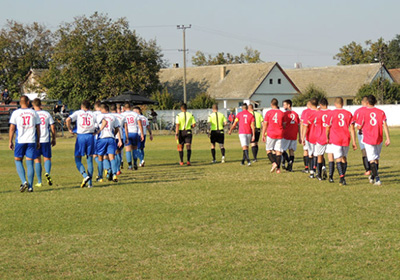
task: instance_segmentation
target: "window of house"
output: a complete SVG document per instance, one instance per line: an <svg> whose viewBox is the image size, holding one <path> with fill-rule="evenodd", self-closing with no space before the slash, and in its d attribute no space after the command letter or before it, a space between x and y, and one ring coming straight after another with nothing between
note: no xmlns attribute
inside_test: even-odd
<svg viewBox="0 0 400 280"><path fill-rule="evenodd" d="M273 79L269 79L269 84L273 84Z"/></svg>
<svg viewBox="0 0 400 280"><path fill-rule="evenodd" d="M353 99L347 99L346 101L346 105L353 105Z"/></svg>
<svg viewBox="0 0 400 280"><path fill-rule="evenodd" d="M281 79L278 79L278 84L281 84Z"/></svg>

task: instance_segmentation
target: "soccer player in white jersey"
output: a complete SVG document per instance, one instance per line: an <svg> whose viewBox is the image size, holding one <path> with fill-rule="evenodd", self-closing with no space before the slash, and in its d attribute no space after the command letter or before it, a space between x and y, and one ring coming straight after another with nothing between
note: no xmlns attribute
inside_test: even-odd
<svg viewBox="0 0 400 280"><path fill-rule="evenodd" d="M44 160L45 174L46 179L49 186L53 184L50 174L51 170L51 164L52 152L51 147L56 145L56 132L53 118L48 111L42 110L41 105L41 101L39 98L35 98L32 103L34 109L38 115L41 121L40 126L41 131L40 144L40 148L37 152L37 157L35 160L35 169L38 180L38 182L34 187L42 187L42 172L41 157L43 156ZM52 136L50 140L50 130Z"/></svg>
<svg viewBox="0 0 400 280"><path fill-rule="evenodd" d="M81 104L81 110L75 111L72 115L67 118L66 122L70 133L74 134L71 128L71 122L76 122L77 128L77 137L75 145L75 160L76 166L78 170L83 176L83 180L81 184L81 188L83 188L88 184L88 188L92 187L93 166L93 157L95 150L94 135L97 125L95 115L90 109L90 105L89 101L85 100ZM83 155L87 157L87 174L84 166L82 163L82 159Z"/></svg>
<svg viewBox="0 0 400 280"><path fill-rule="evenodd" d="M115 135L116 143L117 145L119 141L118 134L119 134L122 140L122 144L119 148L118 144L117 146L115 158L117 163L118 168L117 175L121 175L122 157L122 153L126 139L125 131L124 126L125 128L125 120L124 116L119 113L117 113L117 107L115 104L111 104L110 107L110 111L113 116L119 121L119 127L116 137Z"/></svg>
<svg viewBox="0 0 400 280"><path fill-rule="evenodd" d="M36 157L36 150L40 148L40 118L34 110L28 108L29 104L29 100L27 96L22 96L20 99L20 104L21 108L14 111L11 116L9 123L10 123L9 136L9 148L14 151L14 156L17 172L21 180L20 192L24 192L27 188L29 192L33 192L34 168L34 160ZM26 156L27 174L27 181L25 175L25 171L22 160ZM15 132L16 134L15 147L14 145L13 140Z"/></svg>
<svg viewBox="0 0 400 280"><path fill-rule="evenodd" d="M99 174L102 174L103 168L103 157L107 154L110 161L111 167L108 171L109 176L112 176L112 180L115 182L118 182L117 176L118 168L117 162L115 159L115 155L117 147L115 140L115 136L119 137L118 138L118 146L121 147L122 145L122 140L120 134L118 133L120 125L120 123L113 114L109 114L109 106L105 104L101 104L101 110L102 114L99 117L98 121L100 128L98 132L97 149L99 160L99 165L100 167ZM101 176L97 181L102 182Z"/></svg>
<svg viewBox="0 0 400 280"><path fill-rule="evenodd" d="M94 104L94 110L93 112L95 116L96 122L98 124L99 124L99 116L102 115L100 105L101 107L101 101L96 101ZM98 136L96 133L94 140L94 153L93 158L97 165L99 171L99 162L97 148L97 142ZM107 170L110 168L110 164L106 162L108 162L108 158L106 156L104 159L103 165L104 164L106 168L105 170ZM97 179L103 176L99 173L97 177ZM96 127L96 131L98 130L98 126Z"/></svg>
<svg viewBox="0 0 400 280"><path fill-rule="evenodd" d="M139 165L140 167L144 167L145 163L144 158L144 151L147 133L147 130L150 136L150 138L151 142L153 139L153 137L150 124L148 118L143 115L141 110L139 107L135 107L134 111L138 113L139 114L139 118L142 122L144 136L144 140L139 142L138 145L138 157L140 162ZM139 129L139 136L141 135Z"/></svg>
<svg viewBox="0 0 400 280"><path fill-rule="evenodd" d="M139 141L143 141L144 137L142 122L139 118L139 114L131 110L131 104L127 102L124 106L125 111L122 115L125 117L126 121L125 131L127 139L125 143L126 153L126 157L128 164L128 170L132 170L132 156L137 157L137 148ZM137 165L135 165L133 169L137 170ZM138 131L142 134L139 136Z"/></svg>

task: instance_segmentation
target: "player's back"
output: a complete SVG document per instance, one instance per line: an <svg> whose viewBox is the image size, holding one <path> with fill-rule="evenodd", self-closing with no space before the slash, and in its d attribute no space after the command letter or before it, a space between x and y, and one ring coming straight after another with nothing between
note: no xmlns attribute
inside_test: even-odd
<svg viewBox="0 0 400 280"><path fill-rule="evenodd" d="M326 130L327 125L328 127L329 117L331 110L327 109L322 109L318 111L315 121L315 133L317 140L316 140L318 144L322 145L326 145L327 143Z"/></svg>
<svg viewBox="0 0 400 280"><path fill-rule="evenodd" d="M349 127L352 123L352 114L348 111L344 109L336 109L331 111L330 116L330 120L329 124L331 128L330 135L330 143L340 146L348 146L350 142L350 138Z"/></svg>
<svg viewBox="0 0 400 280"><path fill-rule="evenodd" d="M138 128L139 114L133 111L125 111L125 112L121 114L124 116L127 124L129 134L130 133L138 133Z"/></svg>
<svg viewBox="0 0 400 280"><path fill-rule="evenodd" d="M250 111L244 110L237 114L236 118L239 122L239 134L252 134L251 123L254 122L254 115L249 112Z"/></svg>
<svg viewBox="0 0 400 280"><path fill-rule="evenodd" d="M316 144L317 139L316 135L316 131L315 122L317 115L319 111L315 109L309 109L309 110L306 114L303 124L308 126L308 127L306 134L306 140L313 144Z"/></svg>
<svg viewBox="0 0 400 280"><path fill-rule="evenodd" d="M119 121L111 114L102 114L98 116L99 120L98 120L100 128L102 126L102 122L104 119L107 123L107 124L101 132L100 131L99 138L103 139L106 138L114 138L115 136L115 128L119 127Z"/></svg>
<svg viewBox="0 0 400 280"><path fill-rule="evenodd" d="M28 108L24 109L21 108L14 111L11 116L10 120L10 124L14 124L16 127L16 131L17 135L16 139L16 143L35 143L36 139L36 125L40 124L40 120L38 114L33 110Z"/></svg>
<svg viewBox="0 0 400 280"><path fill-rule="evenodd" d="M283 136L283 121L284 113L279 109L271 109L266 113L264 121L268 123L267 132L267 136L274 139L281 139Z"/></svg>
<svg viewBox="0 0 400 280"><path fill-rule="evenodd" d="M91 111L87 110L88 111L82 110L78 110L73 113L70 117L77 125L77 133L80 134L89 134L94 133L97 127L97 122L95 114Z"/></svg>
<svg viewBox="0 0 400 280"><path fill-rule="evenodd" d="M143 129L143 134L146 135L147 133L147 127L149 124L148 118L143 115L139 115L139 119L141 120ZM139 135L141 134L140 130L138 130Z"/></svg>
<svg viewBox="0 0 400 280"><path fill-rule="evenodd" d="M363 113L367 107L365 106L363 106L361 107L354 112L353 117L353 122L356 123L357 123L358 120L361 116L362 118Z"/></svg>
<svg viewBox="0 0 400 280"><path fill-rule="evenodd" d="M299 115L295 112L291 110L289 110L284 112L283 123L285 123L285 127L283 131L283 138L287 140L297 140L297 138L299 127L300 120Z"/></svg>
<svg viewBox="0 0 400 280"><path fill-rule="evenodd" d="M40 143L46 143L50 142L50 125L54 124L54 121L52 117L49 112L42 110L38 110L40 111L36 111L39 117L41 122L40 127L41 131L40 138Z"/></svg>
<svg viewBox="0 0 400 280"><path fill-rule="evenodd" d="M357 124L362 126L363 136L363 142L370 145L377 145L383 142L383 124L386 120L386 115L384 111L375 107L366 107L366 109L362 111L362 115L360 115L357 121Z"/></svg>

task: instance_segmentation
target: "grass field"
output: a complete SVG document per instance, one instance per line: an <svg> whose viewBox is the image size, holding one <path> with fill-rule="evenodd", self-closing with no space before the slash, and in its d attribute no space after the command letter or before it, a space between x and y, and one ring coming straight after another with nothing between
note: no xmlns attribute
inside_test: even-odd
<svg viewBox="0 0 400 280"><path fill-rule="evenodd" d="M174 136L159 136L152 142L147 142L146 167L130 173L125 169L119 183L96 184L93 189L79 189L81 178L74 165L73 154L74 138L60 139L53 151L54 158L52 175L56 186L36 189L34 193L22 193L18 191L20 183L15 168L12 151L8 151L6 138L0 141L1 164L0 175L0 279L157 279L161 278L220 279L400 279L400 190L399 179L400 129L392 129L392 146L383 149L381 171L382 187L370 186L364 174L359 150L350 152L346 187L310 179L300 172L302 165L301 150L296 153L295 173L270 174L263 143L260 149L261 160L250 167L240 165L241 152L237 135L227 136L227 163L211 165L208 137L203 135L194 137L192 167L179 167Z"/></svg>

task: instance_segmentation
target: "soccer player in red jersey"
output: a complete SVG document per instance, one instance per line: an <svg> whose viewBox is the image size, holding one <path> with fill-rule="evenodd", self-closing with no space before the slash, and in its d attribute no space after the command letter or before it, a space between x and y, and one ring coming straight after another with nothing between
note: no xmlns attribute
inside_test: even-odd
<svg viewBox="0 0 400 280"><path fill-rule="evenodd" d="M280 173L281 155L282 151L281 144L283 136L283 121L284 113L279 109L278 104L278 100L274 97L271 102L271 107L272 109L267 112L264 118L263 129L263 141L266 142L266 147L267 155L270 160L272 164L271 173L276 170L276 173ZM275 155L272 154L272 151L275 151Z"/></svg>
<svg viewBox="0 0 400 280"><path fill-rule="evenodd" d="M383 129L386 137L385 145L388 146L390 145L390 139L389 130L387 125L387 121L385 113L381 110L375 107L376 101L375 96L371 95L367 99L367 106L365 110L361 113L357 120L357 125L358 129L362 129L363 133L363 144L364 142L367 157L370 164L372 174L370 177L370 183L374 183L376 185L381 185L381 183L378 172L379 168L379 163L380 155L382 147L383 139Z"/></svg>
<svg viewBox="0 0 400 280"><path fill-rule="evenodd" d="M371 172L370 165L366 155L365 147L363 141L363 134L362 129L359 129L357 134L359 143L360 149L362 153L362 159L365 170L365 175L368 176L372 173ZM362 99L361 103L362 107L361 107L355 111L354 116L353 122L356 123L360 117L365 110L367 106L367 101L368 97L366 96Z"/></svg>
<svg viewBox="0 0 400 280"><path fill-rule="evenodd" d="M282 143L283 157L283 163L285 160L288 162L287 171L292 171L293 164L294 160L294 153L297 148L297 140L298 138L301 145L301 137L299 128L300 120L298 114L292 110L292 101L288 99L283 101L283 107L285 111L283 119L284 127ZM287 155L286 150L289 150L289 156Z"/></svg>
<svg viewBox="0 0 400 280"><path fill-rule="evenodd" d="M229 131L229 136L239 122L239 137L240 141L243 151L243 158L241 164L244 165L246 159L249 167L251 165L248 150L251 141L255 140L255 122L253 114L248 111L248 107L245 102L242 106L242 111L236 115L235 121L231 127Z"/></svg>
<svg viewBox="0 0 400 280"><path fill-rule="evenodd" d="M302 140L303 145L307 147L308 157L308 167L310 174L310 178L315 178L315 174L317 162L317 158L315 155L315 147L316 143L315 128L314 122L315 122L316 115L318 112L317 108L318 104L318 101L316 97L310 99L310 109L303 118Z"/></svg>
<svg viewBox="0 0 400 280"><path fill-rule="evenodd" d="M348 111L343 108L343 98L337 97L335 100L335 105L336 109L331 111L329 124L327 127L326 131L328 143L332 144L332 150L337 167L340 178L340 185L346 185L345 175L347 168L347 155L349 150L350 140L351 137L353 149L356 150L357 148L355 137L355 132L352 114ZM350 134L349 131L349 126L350 128Z"/></svg>
<svg viewBox="0 0 400 280"><path fill-rule="evenodd" d="M311 109L310 110L311 103L312 102L308 101L306 106L308 107L302 112L300 119L300 124L301 122L300 129L300 136L304 135L303 134L303 123L304 123L308 113ZM309 171L309 167L308 152L308 147L307 145L303 145L303 159L305 168L303 172L306 173L310 172ZM304 140L300 139L301 143Z"/></svg>
<svg viewBox="0 0 400 280"><path fill-rule="evenodd" d="M316 139L315 154L318 158L317 165L317 179L321 181L322 180L326 180L327 178L324 155L326 151L327 145L328 144L326 134L326 128L328 125L330 111L331 110L327 109L328 103L327 98L322 98L319 103L320 106L315 119L315 131Z"/></svg>

